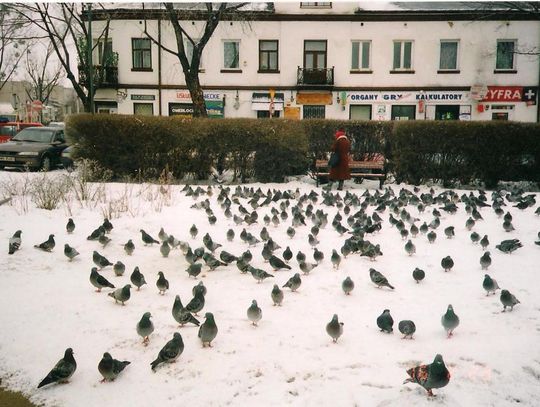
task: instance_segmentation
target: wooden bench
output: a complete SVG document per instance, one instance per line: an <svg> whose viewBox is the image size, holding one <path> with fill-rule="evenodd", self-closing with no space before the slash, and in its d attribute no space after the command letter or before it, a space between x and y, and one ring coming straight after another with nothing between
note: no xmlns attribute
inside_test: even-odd
<svg viewBox="0 0 540 407"><path fill-rule="evenodd" d="M361 180L364 178L371 178L379 180L379 188L381 188L386 179L385 158L379 158L375 160L361 160L363 161L351 160L349 163L349 167L351 171L351 178L356 178ZM315 165L315 171L314 175L318 186L319 186L319 177L329 176L328 160L316 160Z"/></svg>

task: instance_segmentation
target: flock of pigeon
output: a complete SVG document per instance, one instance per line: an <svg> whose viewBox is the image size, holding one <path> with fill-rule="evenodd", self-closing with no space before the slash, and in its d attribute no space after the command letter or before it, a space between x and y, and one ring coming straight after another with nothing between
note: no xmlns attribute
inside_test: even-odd
<svg viewBox="0 0 540 407"><path fill-rule="evenodd" d="M471 243L481 245L483 252L479 262L483 270L491 266L488 235L481 236L473 230L476 223L482 220L481 210L491 210L502 219L502 228L510 233L513 229L510 207L523 211L536 206L535 196L518 191L493 191L490 196L484 191L459 195L450 189L435 195L434 189L422 194L416 187L412 192L404 188L396 192L387 186L382 192L366 190L361 196L348 191L343 194L326 191L301 194L299 190L263 190L239 186L233 189L225 186L203 188L186 185L181 192L197 201L192 208L206 213L210 225L215 225L218 216L210 201L214 194L221 214L242 230L238 237L248 246L239 256L230 253L207 233L202 238L203 246L193 247L161 229L156 239L141 228L141 242L145 245L159 245L160 255L167 258L172 250L180 249L186 261L188 278L197 278L205 267L208 271L235 266L243 274L250 274L258 283L275 276L268 271L291 270L295 268L293 256L304 278L325 262L325 254L317 248L319 231L329 224L324 207L335 207L339 210L330 223L331 227L344 239L339 251L334 249L329 257L333 268L338 269L342 261L355 255L367 257L375 264L376 258L383 255L381 247L369 241L369 236L380 231L383 226L394 227L405 242L404 251L411 256L417 252L412 238L423 236L433 245L436 240L442 211L452 215L458 211L460 203L469 216L465 225L470 232ZM172 309L172 315L179 325L192 324L199 327L198 336L203 347L211 346L219 331L213 314L207 311L202 324L196 317L205 307L206 288L201 280L192 289L193 298L184 306L177 294ZM137 266L130 275L130 283L118 288L99 272L111 266L116 276L123 276L127 267L120 261L113 263L97 251L91 256L95 266L90 270L89 282L98 291L107 288L113 289L107 294L118 304L125 305L132 296L132 286L139 290L148 282ZM446 386L450 379L450 373L446 367L442 356L438 353L432 363L409 368L406 382L418 383L432 396L432 390ZM288 245L284 250L271 236L267 228L290 223L285 233L293 239L298 228L310 228L308 241L313 249L313 262L299 250L295 256ZM63 357L39 384L37 388L53 383L67 382L77 368L72 349L68 347ZM181 333L175 332L150 365L153 372L162 363L175 361L185 349ZM131 362L115 359L106 351L97 367L104 381L113 381ZM281 306L284 298L284 287L294 292L302 285L302 276L296 271L282 287L275 283L270 293L274 305ZM104 250L111 241L112 223L106 218L86 239L99 242ZM151 312L145 312L135 327L145 346L154 330ZM449 339L461 321L449 304L447 310L440 320ZM373 267L368 269L370 278L376 288L396 289L384 275ZM343 324L335 313L325 330L336 343L343 333ZM385 309L375 322L382 332L392 333L394 322L389 310ZM510 291L502 289L500 295L503 311L512 310L520 301ZM523 246L517 238L500 241L495 248L508 255ZM262 310L254 299L246 312L247 319L255 326L262 318ZM416 329L415 323L409 319L398 322L398 329L405 338L413 339ZM485 274L483 285L486 295L494 294L500 289L496 280ZM430 223L421 223L407 210L414 206L420 214L430 209L433 217ZM9 254L13 254L22 246L20 229L9 240ZM162 296L169 288L169 283L163 272L159 272L156 284L157 290ZM55 249L54 233L47 240L34 247L49 253ZM255 249L269 266L266 270L252 266ZM348 296L356 285L349 276L342 281L342 291ZM75 248L65 243L64 254L70 262L80 254ZM455 261L448 255L441 260L441 268L450 273ZM135 243L130 239L123 245L126 255L131 256L135 250ZM411 276L419 284L427 274L416 267ZM455 234L453 225L443 230L446 239L452 239ZM65 228L68 234L75 233L75 222L70 218ZM194 223L189 230L192 239L196 240L200 233ZM232 242L237 234L231 227L226 234L227 241ZM257 208L270 208L270 213L259 219ZM248 231L251 225L262 226L257 236ZM533 212L540 216L540 206ZM386 211L388 224L382 219ZM540 245L540 233L535 244Z"/></svg>

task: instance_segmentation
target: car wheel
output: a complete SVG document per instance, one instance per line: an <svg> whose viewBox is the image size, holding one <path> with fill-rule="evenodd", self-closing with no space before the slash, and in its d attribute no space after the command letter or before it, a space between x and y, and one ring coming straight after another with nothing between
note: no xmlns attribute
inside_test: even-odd
<svg viewBox="0 0 540 407"><path fill-rule="evenodd" d="M41 169L43 172L47 172L51 170L52 163L51 162L51 158L48 156L44 156L41 163Z"/></svg>

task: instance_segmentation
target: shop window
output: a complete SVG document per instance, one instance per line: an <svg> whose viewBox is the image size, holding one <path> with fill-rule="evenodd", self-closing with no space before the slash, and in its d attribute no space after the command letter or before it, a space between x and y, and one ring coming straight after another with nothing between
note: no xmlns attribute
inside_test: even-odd
<svg viewBox="0 0 540 407"><path fill-rule="evenodd" d="M492 120L509 120L509 116L508 112L493 112L492 115Z"/></svg>
<svg viewBox="0 0 540 407"><path fill-rule="evenodd" d="M372 106L370 105L350 105L350 119L353 120L371 120L372 110Z"/></svg>
<svg viewBox="0 0 540 407"><path fill-rule="evenodd" d="M458 68L457 64L458 50L458 41L452 40L442 40L440 43L440 59L439 70L457 70Z"/></svg>
<svg viewBox="0 0 540 407"><path fill-rule="evenodd" d="M134 115L154 116L153 109L153 103L135 103L133 104L134 110Z"/></svg>
<svg viewBox="0 0 540 407"><path fill-rule="evenodd" d="M132 68L135 70L152 70L151 49L151 40L148 38L132 38Z"/></svg>
<svg viewBox="0 0 540 407"><path fill-rule="evenodd" d="M412 53L413 41L394 41L393 46L393 70L412 70Z"/></svg>
<svg viewBox="0 0 540 407"><path fill-rule="evenodd" d="M351 70L369 70L370 68L371 41L352 41L352 57Z"/></svg>
<svg viewBox="0 0 540 407"><path fill-rule="evenodd" d="M272 72L276 72L279 70L278 57L278 40L259 40L259 72L263 72L267 71Z"/></svg>
<svg viewBox="0 0 540 407"><path fill-rule="evenodd" d="M257 110L257 118L259 119L266 118L270 118L270 112L267 110ZM274 111L272 115L272 118L279 118L280 116L280 111Z"/></svg>
<svg viewBox="0 0 540 407"><path fill-rule="evenodd" d="M391 112L391 120L414 120L416 113L416 105L393 105Z"/></svg>
<svg viewBox="0 0 540 407"><path fill-rule="evenodd" d="M323 105L304 105L303 108L303 118L306 119L321 118L325 119L325 106Z"/></svg>
<svg viewBox="0 0 540 407"><path fill-rule="evenodd" d="M514 55L516 46L516 40L497 40L496 65L496 70L515 70L515 59Z"/></svg>
<svg viewBox="0 0 540 407"><path fill-rule="evenodd" d="M460 105L436 105L435 110L435 120L459 120L460 109Z"/></svg>
<svg viewBox="0 0 540 407"><path fill-rule="evenodd" d="M236 70L240 69L239 62L239 49L240 41L236 40L227 40L223 42L224 57L223 64L224 69L234 69Z"/></svg>

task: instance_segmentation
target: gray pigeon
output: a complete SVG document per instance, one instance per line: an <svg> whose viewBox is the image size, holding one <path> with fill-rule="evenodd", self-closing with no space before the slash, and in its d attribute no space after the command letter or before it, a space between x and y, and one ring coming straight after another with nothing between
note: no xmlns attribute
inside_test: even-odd
<svg viewBox="0 0 540 407"><path fill-rule="evenodd" d="M521 247L522 247L522 243L517 239L511 239L509 240L504 240L498 245L496 245L496 248L503 252L503 253L510 254L514 251Z"/></svg>
<svg viewBox="0 0 540 407"><path fill-rule="evenodd" d="M393 290L394 288L388 281L386 277L383 274L372 268L369 269L370 274L370 278L373 283L377 285L378 288L385 286L388 287Z"/></svg>
<svg viewBox="0 0 540 407"><path fill-rule="evenodd" d="M451 256L445 256L441 261L441 266L444 270L446 272L450 271L453 267L454 266L454 262Z"/></svg>
<svg viewBox="0 0 540 407"><path fill-rule="evenodd" d="M273 288L271 292L271 298L273 302L273 305L276 306L276 305L281 306L284 296L284 294L277 284L274 284Z"/></svg>
<svg viewBox="0 0 540 407"><path fill-rule="evenodd" d="M286 269L290 270L291 268L290 266L285 263L285 262L274 255L271 255L269 259L269 263L275 271L282 269Z"/></svg>
<svg viewBox="0 0 540 407"><path fill-rule="evenodd" d="M252 274L253 278L259 283L263 281L265 279L270 277L274 277L274 275L270 274L265 271L261 269L255 268L248 265L247 267L248 271Z"/></svg>
<svg viewBox="0 0 540 407"><path fill-rule="evenodd" d="M121 261L117 261L113 266L113 270L116 276L121 276L124 274L125 270L125 266Z"/></svg>
<svg viewBox="0 0 540 407"><path fill-rule="evenodd" d="M341 262L341 257L334 248L332 251L331 258L331 262L333 266L333 268L338 269Z"/></svg>
<svg viewBox="0 0 540 407"><path fill-rule="evenodd" d="M520 303L520 301L512 294L507 290L501 290L500 300L503 305L503 312L507 311L506 310L506 307L510 307L510 311L512 311L514 306Z"/></svg>
<svg viewBox="0 0 540 407"><path fill-rule="evenodd" d="M498 284L496 280L491 278L488 274L485 274L483 282L483 288L484 288L486 292L486 296L487 296L491 293L495 294L496 292L499 288Z"/></svg>
<svg viewBox="0 0 540 407"><path fill-rule="evenodd" d="M413 271L412 275L414 280L418 283L425 278L425 272L422 270L418 268L415 268Z"/></svg>
<svg viewBox="0 0 540 407"><path fill-rule="evenodd" d="M303 261L299 263L299 267L303 273L304 275L308 275L313 269L317 267L318 264L316 263L307 263Z"/></svg>
<svg viewBox="0 0 540 407"><path fill-rule="evenodd" d="M437 236L435 232L434 231L430 231L427 235L427 240L428 238L429 243L434 243L436 239Z"/></svg>
<svg viewBox="0 0 540 407"><path fill-rule="evenodd" d="M288 227L286 231L287 236L292 239L295 235L296 231L293 227Z"/></svg>
<svg viewBox="0 0 540 407"><path fill-rule="evenodd" d="M98 370L103 377L101 382L110 381L114 381L119 375L131 362L127 361L120 361L112 358L109 352L105 352L101 360L98 365Z"/></svg>
<svg viewBox="0 0 540 407"><path fill-rule="evenodd" d="M428 397L432 397L433 395L432 389L445 387L449 382L450 378L450 374L445 365L442 357L439 353L430 365L421 365L408 369L407 373L410 377L406 379L403 383L404 384L411 382L416 383L420 385L427 390Z"/></svg>
<svg viewBox="0 0 540 407"><path fill-rule="evenodd" d="M127 243L124 246L124 251L125 251L127 255L132 255L135 249L134 243L133 243L131 239L129 239Z"/></svg>
<svg viewBox="0 0 540 407"><path fill-rule="evenodd" d="M411 255L416 253L416 248L414 244L413 244L411 240L408 240L404 247L408 255L411 256Z"/></svg>
<svg viewBox="0 0 540 407"><path fill-rule="evenodd" d="M488 251L487 251L481 256L480 260L480 264L483 270L488 269L491 264L492 261L490 256L490 252Z"/></svg>
<svg viewBox="0 0 540 407"><path fill-rule="evenodd" d="M75 229L75 224L72 218L69 218L67 223L66 226L66 230L68 234L72 234Z"/></svg>
<svg viewBox="0 0 540 407"><path fill-rule="evenodd" d="M112 231L113 227L112 223L110 222L108 218L105 218L102 225L106 233L110 233Z"/></svg>
<svg viewBox="0 0 540 407"><path fill-rule="evenodd" d="M447 337L450 338L453 334L454 329L458 327L460 322L459 318L454 312L452 305L448 305L447 312L443 315L441 319L441 323L446 331L447 333Z"/></svg>
<svg viewBox="0 0 540 407"><path fill-rule="evenodd" d="M87 240L94 240L92 241L98 240L100 236L105 234L106 233L105 229L101 224L100 226L91 232L91 233L87 238Z"/></svg>
<svg viewBox="0 0 540 407"><path fill-rule="evenodd" d="M342 289L346 295L350 295L350 294L354 288L354 283L350 277L346 277L346 278L342 283Z"/></svg>
<svg viewBox="0 0 540 407"><path fill-rule="evenodd" d="M234 230L233 229L229 229L226 234L226 237L229 242L232 242L234 240L235 234Z"/></svg>
<svg viewBox="0 0 540 407"><path fill-rule="evenodd" d="M293 254L289 246L287 246L283 253L283 259L288 263L292 258Z"/></svg>
<svg viewBox="0 0 540 407"><path fill-rule="evenodd" d="M291 289L292 292L295 292L300 286L302 282L300 277L299 273L295 273L283 286L283 287L287 287Z"/></svg>
<svg viewBox="0 0 540 407"><path fill-rule="evenodd" d="M195 224L193 224L190 229L189 232L191 236L192 239L195 239L198 233L198 230Z"/></svg>
<svg viewBox="0 0 540 407"><path fill-rule="evenodd" d="M162 242L168 241L169 237L169 235L165 232L163 227L161 227L159 232L158 233L158 239Z"/></svg>
<svg viewBox="0 0 540 407"><path fill-rule="evenodd" d="M38 245L35 245L34 247L44 251L50 252L54 249L55 245L54 234L50 234L48 240Z"/></svg>
<svg viewBox="0 0 540 407"><path fill-rule="evenodd" d="M454 237L455 235L454 227L452 226L450 226L446 228L445 227L444 232L445 234L448 239L450 239Z"/></svg>
<svg viewBox="0 0 540 407"><path fill-rule="evenodd" d="M202 310L205 304L205 298L203 294L199 292L197 292L192 299L186 306L186 310L194 314L195 315Z"/></svg>
<svg viewBox="0 0 540 407"><path fill-rule="evenodd" d="M104 248L110 243L111 239L104 234L103 234L98 237L98 241L102 246Z"/></svg>
<svg viewBox="0 0 540 407"><path fill-rule="evenodd" d="M209 347L211 347L211 343L215 338L217 336L218 330L217 326L214 319L214 315L208 311L205 315L206 320L201 325L199 329L198 336L202 343L203 347L205 347L207 343Z"/></svg>
<svg viewBox="0 0 540 407"><path fill-rule="evenodd" d="M146 282L144 276L140 271L138 266L136 266L130 277L130 281L136 286L138 291L139 291L142 286L147 283Z"/></svg>
<svg viewBox="0 0 540 407"><path fill-rule="evenodd" d="M73 356L73 352L72 348L68 348L65 352L64 357L57 362L57 363L44 379L39 383L38 388L40 388L48 384L55 383L67 383L69 379L73 374L76 370L77 366L76 362Z"/></svg>
<svg viewBox="0 0 540 407"><path fill-rule="evenodd" d="M96 267L93 267L91 270L90 278L89 278L92 285L97 288L96 292L101 292L101 289L107 287L111 288L115 288L115 286L106 279L106 278L99 274Z"/></svg>
<svg viewBox="0 0 540 407"><path fill-rule="evenodd" d="M21 233L23 233L19 230L14 233L14 234L9 240L8 254L14 254L15 252L16 251L20 249L21 243Z"/></svg>
<svg viewBox="0 0 540 407"><path fill-rule="evenodd" d="M247 316L254 326L257 326L257 324L262 318L262 311L260 307L259 308L256 300L252 300L252 304L250 306L247 310Z"/></svg>
<svg viewBox="0 0 540 407"><path fill-rule="evenodd" d="M167 240L164 240L161 245L160 248L160 252L163 257L168 257L169 253L170 253L171 249L169 245Z"/></svg>
<svg viewBox="0 0 540 407"><path fill-rule="evenodd" d="M515 228L513 226L511 221L507 221L505 220L502 225L503 229L507 232L510 232L515 230Z"/></svg>
<svg viewBox="0 0 540 407"><path fill-rule="evenodd" d="M199 282L199 283L192 288L192 295L194 296L198 293L203 294L201 295L206 296L207 292L207 289L202 281Z"/></svg>
<svg viewBox="0 0 540 407"><path fill-rule="evenodd" d="M156 240L146 232L142 229L140 229L141 235L142 240L145 245L152 244L156 243L159 244L159 241Z"/></svg>
<svg viewBox="0 0 540 407"><path fill-rule="evenodd" d="M394 322L389 310L385 309L382 314L378 317L376 321L378 326L382 332L391 333L393 332L393 324Z"/></svg>
<svg viewBox="0 0 540 407"><path fill-rule="evenodd" d="M480 241L481 246L484 251L490 243L489 242L487 234L486 236L485 234L481 240Z"/></svg>
<svg viewBox="0 0 540 407"><path fill-rule="evenodd" d="M69 261L71 261L77 256L80 254L76 249L70 246L68 245L70 244L65 244L64 249L64 253L67 258L68 256Z"/></svg>
<svg viewBox="0 0 540 407"><path fill-rule="evenodd" d="M188 274L191 278L192 275L195 279L201 273L202 267L202 263L194 263L190 265L189 265L187 269L186 270Z"/></svg>
<svg viewBox="0 0 540 407"><path fill-rule="evenodd" d="M332 338L334 343L336 343L339 338L343 333L343 327L344 323L343 322L339 322L337 314L334 314L331 321L326 325L326 331L331 338Z"/></svg>
<svg viewBox="0 0 540 407"><path fill-rule="evenodd" d="M101 269L108 266L112 266L113 264L105 257L100 254L96 251L93 251L93 256L92 258L95 265L100 269Z"/></svg>
<svg viewBox="0 0 540 407"><path fill-rule="evenodd" d="M225 263L229 264L233 262L238 260L238 257L233 255L230 253L224 250L222 250L220 254L220 259Z"/></svg>
<svg viewBox="0 0 540 407"><path fill-rule="evenodd" d="M128 284L123 287L118 289L117 289L113 292L108 294L108 296L112 297L115 301L115 303L121 302L122 306L126 304L124 303L130 299L130 292L131 286L132 285Z"/></svg>
<svg viewBox="0 0 540 407"><path fill-rule="evenodd" d="M159 294L164 295L165 293L169 288L169 283L167 279L165 277L163 272L159 270L158 274L158 278L156 282L156 285L159 291Z"/></svg>
<svg viewBox="0 0 540 407"><path fill-rule="evenodd" d="M406 338L412 339L416 329L414 322L410 320L403 320L399 322L398 327L399 331L404 335L402 339L408 339Z"/></svg>
<svg viewBox="0 0 540 407"><path fill-rule="evenodd" d="M154 326L151 320L150 321L151 316L151 312L145 312L142 317L140 321L137 323L136 328L137 332L143 339L143 343L146 347L149 342L149 337L154 330Z"/></svg>
<svg viewBox="0 0 540 407"><path fill-rule="evenodd" d="M470 238L473 244L475 244L479 242L480 240L480 235L476 232L472 232L470 236Z"/></svg>
<svg viewBox="0 0 540 407"><path fill-rule="evenodd" d="M175 300L173 304L172 311L173 318L182 326L188 323L191 323L199 327L200 323L183 305L179 296L180 295L176 295Z"/></svg>
<svg viewBox="0 0 540 407"><path fill-rule="evenodd" d="M151 363L151 367L152 371L155 371L156 367L162 363L167 362L169 363L174 361L180 356L184 349L184 345L183 340L180 333L175 332L172 339L166 343L164 347L160 351L157 358Z"/></svg>
<svg viewBox="0 0 540 407"><path fill-rule="evenodd" d="M298 263L305 262L306 260L306 256L303 252L299 251L298 252L296 256L296 259Z"/></svg>

